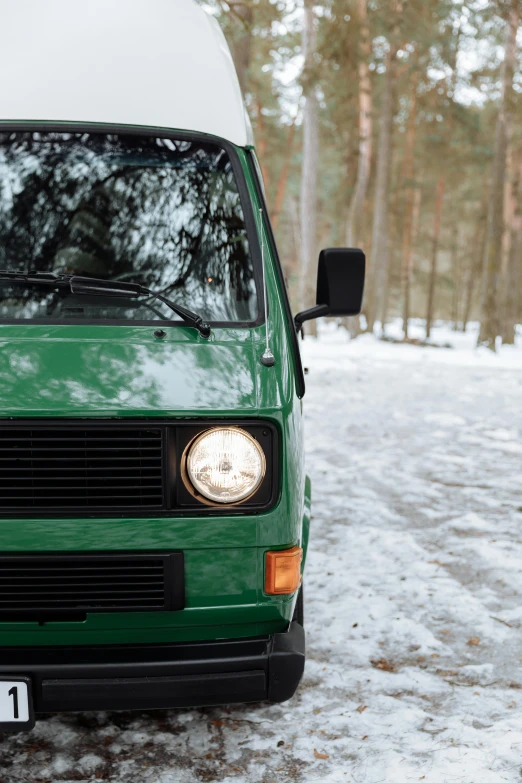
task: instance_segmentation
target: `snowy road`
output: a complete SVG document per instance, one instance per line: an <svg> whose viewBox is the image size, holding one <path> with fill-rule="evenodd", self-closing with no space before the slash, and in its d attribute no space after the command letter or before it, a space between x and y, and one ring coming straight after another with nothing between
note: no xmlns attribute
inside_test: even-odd
<svg viewBox="0 0 522 783"><path fill-rule="evenodd" d="M459 350L390 345L365 336L350 344L341 333L304 344L307 375L308 468L313 480L314 504L311 547L306 575L307 670L300 691L288 704L152 713L93 714L42 719L32 733L0 740L0 783L97 780L162 783L222 782L230 783L285 783L289 782L400 783L404 781L489 783L522 779L522 350L506 349L497 358L470 350L471 338L461 338Z"/></svg>

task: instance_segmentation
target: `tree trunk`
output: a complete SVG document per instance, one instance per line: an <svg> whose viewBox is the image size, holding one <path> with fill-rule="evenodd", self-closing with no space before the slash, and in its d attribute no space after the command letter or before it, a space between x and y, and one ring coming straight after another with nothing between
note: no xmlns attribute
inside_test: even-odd
<svg viewBox="0 0 522 783"><path fill-rule="evenodd" d="M466 293L463 317L462 322L462 331L466 333L467 325L470 319L477 279L480 279L482 272L482 261L484 256L485 240L485 223L487 216L487 204L485 200L480 210L478 222L471 244L472 249L468 273L466 288Z"/></svg>
<svg viewBox="0 0 522 783"><path fill-rule="evenodd" d="M289 128L284 162L278 182L274 201L274 205L271 216L273 230L276 231L278 225L287 184L292 156L295 136L295 120Z"/></svg>
<svg viewBox="0 0 522 783"><path fill-rule="evenodd" d="M434 227L432 246L432 253L430 270L426 322L426 339L430 339L434 310L434 305L436 281L438 249L440 237L441 220L445 187L445 178L442 174L438 180L436 196Z"/></svg>
<svg viewBox="0 0 522 783"><path fill-rule="evenodd" d="M422 193L422 172L420 172L417 185L414 191L413 198L412 212L408 238L405 237L406 247L404 248L403 289L403 323L404 339L409 339L409 326L411 295L411 288L413 276L413 248L416 240L419 222Z"/></svg>
<svg viewBox="0 0 522 783"><path fill-rule="evenodd" d="M243 95L245 95L248 87L248 74L250 65L252 48L252 36L253 18L254 10L252 4L242 4L238 3L233 5L233 9L234 15L237 19L241 29L240 35L231 44L231 51L238 77L239 82Z"/></svg>
<svg viewBox="0 0 522 783"><path fill-rule="evenodd" d="M509 252L505 274L502 314L502 339L505 344L515 344L516 324L518 319L520 302L520 265L522 261L522 161L516 166L515 179L513 186L513 194L515 198L514 210L511 216L509 228L510 235Z"/></svg>
<svg viewBox="0 0 522 783"><path fill-rule="evenodd" d="M288 212L292 231L292 235L294 254L294 261L293 268L294 276L298 283L293 287L297 290L295 294L296 304L296 309L300 309L299 293L299 285L301 269L302 252L301 243L299 212L299 205L296 198L290 196L288 203Z"/></svg>
<svg viewBox="0 0 522 783"><path fill-rule="evenodd" d="M499 280L500 276L504 225L504 187L507 153L512 119L513 89L513 81L516 58L516 38L519 20L519 0L512 0L507 19L505 39L505 52L502 70L502 89L496 129L492 179L489 202L482 285L481 319L478 344L496 351L496 338L499 333Z"/></svg>
<svg viewBox="0 0 522 783"><path fill-rule="evenodd" d="M356 180L354 190L349 204L346 234L346 247L359 247L361 242L362 217L369 184L371 170L373 126L372 113L372 87L369 63L371 52L371 41L367 15L367 0L357 0L358 42L358 108L359 116L358 159ZM362 333L360 318L359 314L357 316L343 318L341 322L349 333L352 339Z"/></svg>
<svg viewBox="0 0 522 783"><path fill-rule="evenodd" d="M264 186L268 199L269 179L269 172L265 164L266 159L267 137L264 119L262 112L262 107L259 99L256 99L257 126L256 130L257 152Z"/></svg>
<svg viewBox="0 0 522 783"><path fill-rule="evenodd" d="M301 257L300 306L303 309L315 305L317 257L316 238L317 214L318 159L318 101L315 84L311 72L316 44L316 33L313 4L313 0L305 0L304 9L303 43L304 63L304 86L303 91L305 102L303 117L303 144L300 201ZM311 334L316 334L316 320L310 322L308 329Z"/></svg>
<svg viewBox="0 0 522 783"><path fill-rule="evenodd" d="M459 324L458 322L460 311L460 300L461 278L459 251L459 227L457 214L455 210L451 234L451 269L453 282L453 286L451 306L451 318L453 325L453 330L457 332Z"/></svg>
<svg viewBox="0 0 522 783"><path fill-rule="evenodd" d="M395 66L397 47L392 42L387 55L385 81L381 104L379 137L376 166L377 170L374 203L371 262L369 270L369 291L367 309L368 330L372 332L378 314L382 313L384 307L386 282L388 274L389 243L389 193L391 174L392 139L394 108L394 92Z"/></svg>
<svg viewBox="0 0 522 783"><path fill-rule="evenodd" d="M385 282L384 291L384 298L382 304L382 311L380 315L381 331L381 336L385 336L386 332L386 328L390 299L391 277L391 268L393 265L393 261L394 257L393 253L395 246L392 238L391 243L391 257L388 258L388 265Z"/></svg>
<svg viewBox="0 0 522 783"><path fill-rule="evenodd" d="M426 319L426 339L430 339L432 324L434 316L435 294L437 278L438 251L440 239L441 219L443 208L446 182L444 170L442 170L437 183L433 238L432 243L432 252L428 290L428 295ZM453 103L457 81L457 65L461 34L460 25L456 35L456 41L452 59L452 73L450 83L445 96L451 100L449 116L445 124L444 139L449 148L452 138L454 113L453 108Z"/></svg>
<svg viewBox="0 0 522 783"><path fill-rule="evenodd" d="M412 251L413 229L415 202L417 191L414 187L414 156L416 133L417 95L417 78L413 81L410 103L410 109L406 133L403 172L403 178L407 185L405 197L405 211L403 225L401 279L404 340L408 338L408 327L410 303L410 293L412 269Z"/></svg>
<svg viewBox="0 0 522 783"><path fill-rule="evenodd" d="M367 0L357 0L357 10L359 29L359 59L358 66L359 88L359 151L356 183L349 207L346 241L347 247L357 247L360 239L361 220L370 177L372 153L372 87L369 66L369 61L371 54L371 43L367 15Z"/></svg>

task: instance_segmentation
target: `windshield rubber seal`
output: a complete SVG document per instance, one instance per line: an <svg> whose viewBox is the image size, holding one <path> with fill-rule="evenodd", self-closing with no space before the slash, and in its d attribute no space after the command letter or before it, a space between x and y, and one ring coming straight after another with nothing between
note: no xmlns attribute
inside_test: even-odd
<svg viewBox="0 0 522 783"><path fill-rule="evenodd" d="M249 247L253 265L258 315L255 320L243 321L208 321L211 328L255 328L265 323L265 316L262 292L262 266L261 251L254 214L243 169L235 145L219 137L208 134L150 126L142 126L115 124L67 122L34 120L28 121L0 121L0 133L28 133L32 132L49 133L66 133L115 134L134 136L157 137L168 139L208 143L216 145L227 153L231 162L243 212ZM163 326L193 328L184 321L167 319L161 320L107 319L58 319L48 318L6 319L0 317L0 325L32 324L36 325L115 326Z"/></svg>

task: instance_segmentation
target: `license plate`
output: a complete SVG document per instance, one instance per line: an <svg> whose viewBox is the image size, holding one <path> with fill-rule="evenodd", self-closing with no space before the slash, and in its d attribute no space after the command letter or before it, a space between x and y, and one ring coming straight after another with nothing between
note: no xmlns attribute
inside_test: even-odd
<svg viewBox="0 0 522 783"><path fill-rule="evenodd" d="M29 730L34 726L35 720L32 700L31 679L24 677L14 678L0 677L0 732Z"/></svg>

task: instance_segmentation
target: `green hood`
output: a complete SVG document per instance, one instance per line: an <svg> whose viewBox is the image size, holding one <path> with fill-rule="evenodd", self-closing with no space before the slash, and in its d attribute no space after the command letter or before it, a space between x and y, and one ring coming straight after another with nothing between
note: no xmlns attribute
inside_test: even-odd
<svg viewBox="0 0 522 783"><path fill-rule="evenodd" d="M20 324L0 326L0 416L34 416L143 415L210 412L255 412L258 408L256 376L258 372L252 331L248 329L215 329L209 340L204 340L194 330L181 327L167 328L167 336L164 340L153 337L153 326L51 326Z"/></svg>

